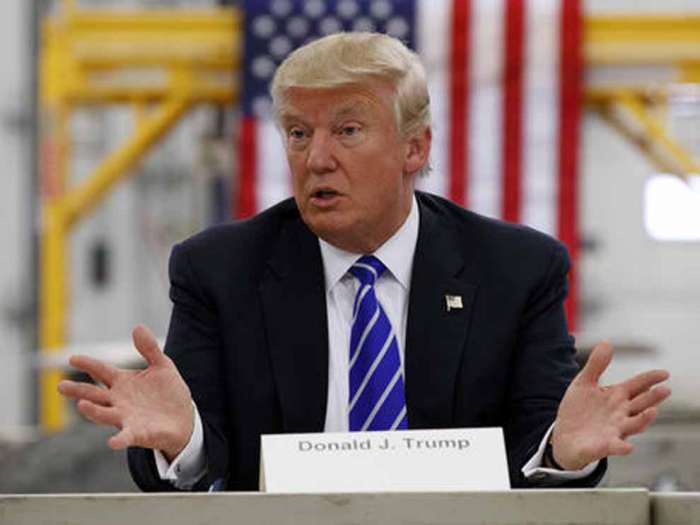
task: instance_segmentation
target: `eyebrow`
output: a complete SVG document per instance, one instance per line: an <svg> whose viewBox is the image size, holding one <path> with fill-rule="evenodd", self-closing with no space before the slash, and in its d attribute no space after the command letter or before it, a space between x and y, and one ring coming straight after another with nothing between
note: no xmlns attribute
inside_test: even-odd
<svg viewBox="0 0 700 525"><path fill-rule="evenodd" d="M300 122L305 123L304 118L300 115L295 113L291 113L287 112L279 116L279 124L284 128L288 126L294 122Z"/></svg>

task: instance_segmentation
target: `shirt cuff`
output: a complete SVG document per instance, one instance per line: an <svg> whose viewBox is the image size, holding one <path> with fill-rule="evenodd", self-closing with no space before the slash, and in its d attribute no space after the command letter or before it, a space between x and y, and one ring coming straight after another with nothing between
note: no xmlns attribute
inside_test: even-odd
<svg viewBox="0 0 700 525"><path fill-rule="evenodd" d="M161 479L169 481L178 489L189 489L206 474L206 459L204 448L202 422L195 403L193 402L194 427L189 442L176 458L170 464L160 450L153 450L158 473Z"/></svg>
<svg viewBox="0 0 700 525"><path fill-rule="evenodd" d="M528 479L536 481L546 481L554 484L570 480L575 480L584 478L592 474L598 465L599 461L591 463L579 470L561 470L543 467L543 461L544 451L554 428L554 424L552 424L546 433L540 444L538 449L531 459L523 466L522 471L523 475Z"/></svg>

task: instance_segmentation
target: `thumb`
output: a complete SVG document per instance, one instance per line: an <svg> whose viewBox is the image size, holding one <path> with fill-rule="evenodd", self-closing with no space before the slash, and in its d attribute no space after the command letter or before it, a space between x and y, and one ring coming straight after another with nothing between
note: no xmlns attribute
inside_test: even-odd
<svg viewBox="0 0 700 525"><path fill-rule="evenodd" d="M585 366L579 374L578 380L590 384L597 385L601 377L611 362L613 354L613 347L609 342L603 341L594 347Z"/></svg>
<svg viewBox="0 0 700 525"><path fill-rule="evenodd" d="M137 325L132 332L132 336L134 344L138 352L142 355L149 365L160 365L165 363L166 359L159 347L156 339L152 332L144 325Z"/></svg>

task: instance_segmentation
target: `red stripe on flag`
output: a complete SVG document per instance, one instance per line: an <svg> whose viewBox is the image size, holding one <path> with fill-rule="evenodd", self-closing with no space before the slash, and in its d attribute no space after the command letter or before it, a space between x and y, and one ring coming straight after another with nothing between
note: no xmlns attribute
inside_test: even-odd
<svg viewBox="0 0 700 525"><path fill-rule="evenodd" d="M503 157L503 189L502 216L506 221L518 222L521 217L521 184L522 162L523 129L523 86L525 9L524 0L506 0L505 21L505 51L504 64L505 68L503 92L504 96L503 111L503 128L504 132L502 153Z"/></svg>
<svg viewBox="0 0 700 525"><path fill-rule="evenodd" d="M470 58L470 0L453 0L451 21L450 76L449 97L450 101L449 122L448 167L449 177L449 198L458 204L465 205L467 201L466 182L468 175L468 137L469 85L468 81Z"/></svg>
<svg viewBox="0 0 700 525"><path fill-rule="evenodd" d="M250 116L243 116L241 124L239 152L239 180L237 200L234 207L237 217L242 218L248 217L253 215L257 212L256 199L257 145L257 123L255 118Z"/></svg>
<svg viewBox="0 0 700 525"><path fill-rule="evenodd" d="M559 169L558 236L567 246L573 263L569 278L569 296L566 305L570 329L575 329L577 310L577 280L576 265L578 257L578 188L579 132L581 105L582 73L581 38L581 9L580 0L563 0L561 11L560 38L560 89L559 104L560 123L558 171Z"/></svg>

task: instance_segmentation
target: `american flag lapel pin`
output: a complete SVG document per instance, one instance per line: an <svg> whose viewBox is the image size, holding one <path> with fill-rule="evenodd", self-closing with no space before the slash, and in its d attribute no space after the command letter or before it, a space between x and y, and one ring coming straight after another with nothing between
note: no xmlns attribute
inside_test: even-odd
<svg viewBox="0 0 700 525"><path fill-rule="evenodd" d="M446 308L449 313L453 309L463 309L462 297L459 295L445 295L446 304Z"/></svg>

